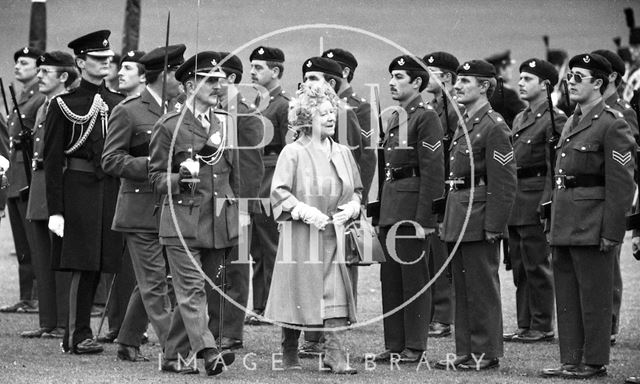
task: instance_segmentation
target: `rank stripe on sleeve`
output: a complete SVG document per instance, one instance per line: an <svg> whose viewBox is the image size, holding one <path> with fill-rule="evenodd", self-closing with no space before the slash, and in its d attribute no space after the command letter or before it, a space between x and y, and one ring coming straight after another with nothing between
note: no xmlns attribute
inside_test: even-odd
<svg viewBox="0 0 640 384"><path fill-rule="evenodd" d="M493 158L499 163L504 166L508 163L513 160L513 151L511 151L505 154L503 154L496 150L494 150Z"/></svg>
<svg viewBox="0 0 640 384"><path fill-rule="evenodd" d="M439 148L440 148L442 144L441 141L437 141L436 143L432 144L430 144L425 141L422 142L423 147L427 148L428 149L433 152L434 152Z"/></svg>
<svg viewBox="0 0 640 384"><path fill-rule="evenodd" d="M626 154L622 154L614 150L612 152L612 158L623 166L626 166L631 160L631 152L627 152Z"/></svg>

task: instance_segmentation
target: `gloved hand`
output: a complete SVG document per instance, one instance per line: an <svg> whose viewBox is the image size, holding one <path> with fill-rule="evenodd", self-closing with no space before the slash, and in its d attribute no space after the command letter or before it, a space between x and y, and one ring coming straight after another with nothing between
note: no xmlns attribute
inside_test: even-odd
<svg viewBox="0 0 640 384"><path fill-rule="evenodd" d="M64 222L65 224L64 218L61 214L57 214L49 217L48 226L49 230L53 232L55 234L60 237L63 237L64 233Z"/></svg>
<svg viewBox="0 0 640 384"><path fill-rule="evenodd" d="M360 204L356 201L352 201L337 207L339 211L334 214L332 218L335 225L344 225L349 219L353 219L357 218L360 211Z"/></svg>
<svg viewBox="0 0 640 384"><path fill-rule="evenodd" d="M249 214L249 213L244 212L240 212L239 217L239 222L241 227L245 227L250 225L251 223L251 218Z"/></svg>
<svg viewBox="0 0 640 384"><path fill-rule="evenodd" d="M313 225L320 230L324 230L329 221L329 217L321 212L316 208L308 205L304 203L298 203L294 208L291 213L293 220L301 220L307 224Z"/></svg>

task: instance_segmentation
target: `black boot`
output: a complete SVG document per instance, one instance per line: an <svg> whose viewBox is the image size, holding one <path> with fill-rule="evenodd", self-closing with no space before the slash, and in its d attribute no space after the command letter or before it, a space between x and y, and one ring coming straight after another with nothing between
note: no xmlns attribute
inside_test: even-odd
<svg viewBox="0 0 640 384"><path fill-rule="evenodd" d="M293 328L282 327L282 342L283 364L285 370L301 370L302 368L299 361L298 354L298 341L300 334L300 330L292 329Z"/></svg>
<svg viewBox="0 0 640 384"><path fill-rule="evenodd" d="M333 318L324 321L324 327L327 328L324 334L325 340L325 354L323 362L329 369L330 367L332 373L339 374L354 374L358 372L349 366L345 349L344 342L346 334L346 330L333 330L330 328L337 328L346 326L347 322L346 318Z"/></svg>

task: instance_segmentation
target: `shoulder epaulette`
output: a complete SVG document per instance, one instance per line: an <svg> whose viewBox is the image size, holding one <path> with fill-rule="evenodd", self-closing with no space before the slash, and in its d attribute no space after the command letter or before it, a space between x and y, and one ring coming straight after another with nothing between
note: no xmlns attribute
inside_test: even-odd
<svg viewBox="0 0 640 384"><path fill-rule="evenodd" d="M140 96L140 94L136 94L126 97L121 103L121 104L125 104L131 101L132 100L138 99Z"/></svg>
<svg viewBox="0 0 640 384"><path fill-rule="evenodd" d="M629 103L625 100L621 98L618 98L616 101L617 104L621 107L625 109L630 109L631 107L630 103Z"/></svg>
<svg viewBox="0 0 640 384"><path fill-rule="evenodd" d="M613 108L605 104L604 111L606 111L610 113L616 118L624 118L624 115L620 112Z"/></svg>
<svg viewBox="0 0 640 384"><path fill-rule="evenodd" d="M487 114L492 121L496 123L504 123L504 118L498 113L492 109L487 110Z"/></svg>
<svg viewBox="0 0 640 384"><path fill-rule="evenodd" d="M180 112L178 111L170 111L168 112L159 118L158 123L163 123L172 118L180 115Z"/></svg>

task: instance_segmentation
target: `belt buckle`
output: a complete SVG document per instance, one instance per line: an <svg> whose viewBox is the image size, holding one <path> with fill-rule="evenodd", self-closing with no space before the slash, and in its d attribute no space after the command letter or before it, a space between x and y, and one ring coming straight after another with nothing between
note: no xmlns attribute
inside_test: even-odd
<svg viewBox="0 0 640 384"><path fill-rule="evenodd" d="M391 168L386 168L385 171L385 181L392 181L392 172Z"/></svg>
<svg viewBox="0 0 640 384"><path fill-rule="evenodd" d="M457 185L461 185L464 184L464 180L460 179L449 179L451 180L447 180L446 183L449 184L450 191L456 190L458 189Z"/></svg>
<svg viewBox="0 0 640 384"><path fill-rule="evenodd" d="M566 175L556 175L555 178L556 188L559 189L566 189L565 181L566 179Z"/></svg>

